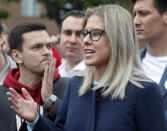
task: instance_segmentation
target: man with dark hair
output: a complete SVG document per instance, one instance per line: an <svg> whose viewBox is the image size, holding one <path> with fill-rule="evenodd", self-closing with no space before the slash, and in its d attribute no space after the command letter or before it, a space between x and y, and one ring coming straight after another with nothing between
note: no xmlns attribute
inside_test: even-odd
<svg viewBox="0 0 167 131"><path fill-rule="evenodd" d="M136 27L137 35L138 33L139 42L147 44L146 45L146 47L139 51L142 59L142 65L145 72L147 76L156 82L160 85L160 90L162 94L165 103L165 107L167 110L167 0L133 0L134 4L134 8L133 12L134 16L134 23Z"/></svg>
<svg viewBox="0 0 167 131"><path fill-rule="evenodd" d="M59 73L55 68L56 61L53 57L50 38L46 30L46 26L40 23L23 23L16 26L11 32L9 36L9 40L10 50L11 55L17 64L19 68L15 68L10 70L7 75L4 81L4 85L0 86L0 100L1 98L0 104L1 105L0 120L1 130L6 131L13 131L18 130L22 124L22 118L18 117L10 108L10 105L6 93L11 86L13 88L23 97L22 88L25 88L29 92L31 96L37 104L37 111L41 114L45 113L43 114L47 117L54 121L57 112L61 104L61 99L63 98L65 89L68 83L69 79L60 77ZM54 116L52 116L52 112L54 112ZM54 104L54 107L51 105Z"/></svg>
<svg viewBox="0 0 167 131"><path fill-rule="evenodd" d="M10 69L16 67L16 66L15 62L11 59L11 57L6 54L3 50L3 48L5 45L6 43L7 45L6 40L2 23L0 21L0 85L2 85L5 78L9 70Z"/></svg>
<svg viewBox="0 0 167 131"><path fill-rule="evenodd" d="M76 71L77 72L83 70L85 67L84 61L83 60L82 47L80 39L80 30L82 29L82 25L83 19L85 15L84 12L77 10L73 10L69 12L68 12L64 18L63 18L61 26L60 43L60 47L62 51L64 54L65 61L62 63L58 69L59 69L59 74L60 72L61 76L72 77Z"/></svg>

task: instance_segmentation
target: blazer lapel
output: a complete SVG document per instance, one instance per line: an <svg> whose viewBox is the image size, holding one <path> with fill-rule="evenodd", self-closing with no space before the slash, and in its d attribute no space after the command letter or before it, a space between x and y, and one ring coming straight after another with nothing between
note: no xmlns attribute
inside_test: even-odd
<svg viewBox="0 0 167 131"><path fill-rule="evenodd" d="M167 65L164 71L160 81L159 84L162 95L164 98L167 94L167 89L165 88L165 84L167 87Z"/></svg>

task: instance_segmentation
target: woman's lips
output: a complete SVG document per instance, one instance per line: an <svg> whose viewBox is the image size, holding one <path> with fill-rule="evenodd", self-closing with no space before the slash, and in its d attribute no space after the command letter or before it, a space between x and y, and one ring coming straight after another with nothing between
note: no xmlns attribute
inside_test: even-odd
<svg viewBox="0 0 167 131"><path fill-rule="evenodd" d="M85 57L93 56L92 55L96 52L94 50L90 49L84 49L84 53Z"/></svg>

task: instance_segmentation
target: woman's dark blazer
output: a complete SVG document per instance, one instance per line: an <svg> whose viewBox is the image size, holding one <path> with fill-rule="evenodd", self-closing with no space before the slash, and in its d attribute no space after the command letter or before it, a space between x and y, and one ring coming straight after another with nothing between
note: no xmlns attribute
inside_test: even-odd
<svg viewBox="0 0 167 131"><path fill-rule="evenodd" d="M81 85L83 81L83 77L73 77L69 84L68 89L65 95L62 106L58 115L57 116L55 124L51 122L40 116L38 121L34 128L34 131L93 131L165 131L164 105L162 98L158 89L158 84L151 82L141 82L144 88L140 88L136 86L129 82L126 89L125 94L125 98L122 100L116 99L112 100L110 96L103 98L98 95L96 91L88 91L84 96L79 96L78 92Z"/></svg>

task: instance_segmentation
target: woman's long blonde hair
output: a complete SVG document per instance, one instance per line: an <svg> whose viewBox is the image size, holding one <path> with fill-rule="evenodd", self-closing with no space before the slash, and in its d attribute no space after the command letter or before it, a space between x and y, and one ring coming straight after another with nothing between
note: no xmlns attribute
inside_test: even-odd
<svg viewBox="0 0 167 131"><path fill-rule="evenodd" d="M98 86L94 87L93 89L95 90L107 84L110 84L109 88L103 92L103 96L111 95L111 96L114 100L115 98L122 99L125 97L125 90L129 81L135 85L139 87L144 88L140 85L139 81L149 81L145 76L142 70L142 69L139 56L138 41L137 36L133 22L131 14L125 9L121 7L118 5L105 5L101 6L92 8L86 10L86 16L84 20L83 28L87 25L87 21L91 15L96 15L102 18L103 21L105 26L105 33L110 49L110 58L106 69L103 76L102 76ZM85 70L79 74L84 76L84 80L82 85L79 91L79 96L83 95L88 91L91 89L91 84L93 79L93 67L89 66L87 66Z"/></svg>

